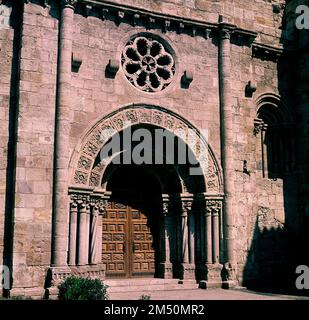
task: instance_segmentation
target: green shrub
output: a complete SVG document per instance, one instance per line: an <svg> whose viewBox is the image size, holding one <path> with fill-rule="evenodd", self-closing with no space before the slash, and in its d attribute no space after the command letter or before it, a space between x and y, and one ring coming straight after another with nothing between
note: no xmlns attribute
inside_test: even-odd
<svg viewBox="0 0 309 320"><path fill-rule="evenodd" d="M58 286L59 292L58 296L59 300L108 300L107 288L108 286L103 284L99 279L95 279L76 277L72 276L67 278Z"/></svg>

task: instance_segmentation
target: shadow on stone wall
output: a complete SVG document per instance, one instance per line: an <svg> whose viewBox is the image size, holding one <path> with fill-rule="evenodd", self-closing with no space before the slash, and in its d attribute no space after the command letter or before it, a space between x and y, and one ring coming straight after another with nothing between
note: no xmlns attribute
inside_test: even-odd
<svg viewBox="0 0 309 320"><path fill-rule="evenodd" d="M293 253L294 241L286 228L281 225L269 227L262 226L265 215L269 213L265 208L260 208L256 221L253 237L243 274L243 285L249 289L266 292L283 293L290 293L297 294L295 287L295 281L296 277L295 272L295 258Z"/></svg>
<svg viewBox="0 0 309 320"><path fill-rule="evenodd" d="M278 293L285 293L299 295L308 295L308 290L297 290L295 284L296 279L298 276L295 272L297 265L309 265L308 247L309 239L309 235L306 235L306 230L309 230L309 219L305 219L301 204L302 200L299 196L299 180L302 169L299 159L299 143L297 133L297 122L300 116L297 111L298 92L297 88L298 84L298 53L295 49L297 44L297 39L291 33L295 32L293 21L288 21L291 17L291 12L283 12L281 43L283 44L284 52L277 62L279 95L286 103L290 112L294 118L294 126L289 134L294 136L294 146L292 150L285 150L285 153L290 152L294 152L296 163L290 172L278 172L269 178L274 180L281 179L283 183L284 211L284 225L276 219L275 211L270 208L258 207L256 220L252 240L243 272L243 285L250 289L260 291ZM268 167L271 167L272 163L268 163Z"/></svg>

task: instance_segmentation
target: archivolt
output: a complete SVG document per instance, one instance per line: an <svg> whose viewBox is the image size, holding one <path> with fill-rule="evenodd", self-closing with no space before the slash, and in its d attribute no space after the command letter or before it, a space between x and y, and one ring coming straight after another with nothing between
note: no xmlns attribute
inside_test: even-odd
<svg viewBox="0 0 309 320"><path fill-rule="evenodd" d="M223 187L221 170L211 148L204 137L195 127L183 118L175 113L162 107L145 105L130 105L117 110L105 116L87 131L72 155L70 167L71 169L71 187L78 187L85 188L90 187L95 188L100 186L102 178L106 165L96 161L101 150L104 145L112 135L104 135L104 133L113 132L119 132L131 125L149 124L168 130L183 140L190 148L199 162L205 182L206 192L210 194L222 194Z"/></svg>

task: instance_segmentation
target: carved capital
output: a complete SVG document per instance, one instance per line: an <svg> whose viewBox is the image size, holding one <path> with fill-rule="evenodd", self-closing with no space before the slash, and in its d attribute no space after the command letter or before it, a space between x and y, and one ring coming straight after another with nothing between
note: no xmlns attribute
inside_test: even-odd
<svg viewBox="0 0 309 320"><path fill-rule="evenodd" d="M188 214L192 209L192 207L193 201L187 200L183 200L183 210Z"/></svg>
<svg viewBox="0 0 309 320"><path fill-rule="evenodd" d="M207 207L205 211L205 216L211 216L212 213L212 209L209 207Z"/></svg>
<svg viewBox="0 0 309 320"><path fill-rule="evenodd" d="M206 202L207 210L211 210L213 215L218 214L222 207L222 201L220 200L207 200Z"/></svg>
<svg viewBox="0 0 309 320"><path fill-rule="evenodd" d="M164 216L168 215L169 211L169 206L168 202L163 202L162 206L163 204L163 212Z"/></svg>
<svg viewBox="0 0 309 320"><path fill-rule="evenodd" d="M89 196L90 195L84 194L72 193L74 194L70 194L70 199L71 203L75 203L80 205L83 204L89 204L90 201Z"/></svg>
<svg viewBox="0 0 309 320"><path fill-rule="evenodd" d="M266 126L267 127L263 121L264 120L259 119L255 119L254 122L254 126L253 133L255 136L259 134L262 130L266 130Z"/></svg>
<svg viewBox="0 0 309 320"><path fill-rule="evenodd" d="M74 211L72 212L77 211L78 207L78 203L77 202L73 200L71 203L71 211Z"/></svg>
<svg viewBox="0 0 309 320"><path fill-rule="evenodd" d="M63 8L70 8L74 9L76 4L77 4L78 0L61 0L62 9Z"/></svg>
<svg viewBox="0 0 309 320"><path fill-rule="evenodd" d="M105 214L108 202L106 199L104 199L97 197L91 197L90 201L90 205L97 211L98 211L99 214L103 215Z"/></svg>
<svg viewBox="0 0 309 320"><path fill-rule="evenodd" d="M231 38L231 36L232 30L226 28L222 28L220 31L220 38L223 40L227 39L230 40Z"/></svg>
<svg viewBox="0 0 309 320"><path fill-rule="evenodd" d="M82 201L84 202L80 203L80 213L83 212L90 213L90 206L88 201Z"/></svg>

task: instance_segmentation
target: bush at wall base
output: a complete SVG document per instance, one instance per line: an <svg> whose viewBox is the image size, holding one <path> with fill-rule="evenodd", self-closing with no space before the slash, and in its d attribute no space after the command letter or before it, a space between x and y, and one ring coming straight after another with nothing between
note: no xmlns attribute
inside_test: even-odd
<svg viewBox="0 0 309 320"><path fill-rule="evenodd" d="M72 276L67 278L58 286L59 292L58 296L59 300L107 300L108 298L107 288L108 286L104 284L98 279L94 279L86 278Z"/></svg>

